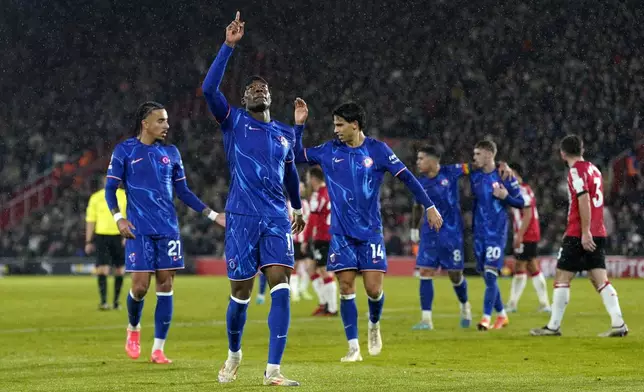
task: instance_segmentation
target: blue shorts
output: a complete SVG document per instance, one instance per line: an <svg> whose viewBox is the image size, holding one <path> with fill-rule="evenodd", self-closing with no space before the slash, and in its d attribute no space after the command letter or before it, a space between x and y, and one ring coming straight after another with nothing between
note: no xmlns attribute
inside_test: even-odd
<svg viewBox="0 0 644 392"><path fill-rule="evenodd" d="M252 279L262 268L273 265L280 265L290 268L294 267L294 248L291 224L287 216L277 218L273 218L236 214L226 212L225 253L227 264L227 272L229 280L240 281Z"/></svg>
<svg viewBox="0 0 644 392"><path fill-rule="evenodd" d="M137 234L135 239L127 239L125 247L125 263L127 272L154 272L158 270L175 270L184 268L184 259L183 248L179 234L159 235L145 235Z"/></svg>
<svg viewBox="0 0 644 392"><path fill-rule="evenodd" d="M387 260L384 240L382 236L376 236L367 241L360 240L345 236L333 234L330 243L330 248L327 263L327 271L332 272L336 272L346 270L371 271L376 271L387 272Z"/></svg>
<svg viewBox="0 0 644 392"><path fill-rule="evenodd" d="M421 238L416 261L416 268L427 268L438 269L439 267L444 270L458 270L462 271L464 268L464 259L463 242L459 238L449 242L442 241L436 236L429 238Z"/></svg>
<svg viewBox="0 0 644 392"><path fill-rule="evenodd" d="M497 270L501 270L504 264L506 240L505 238L501 240L486 240L486 241L474 239L474 251L477 263L477 271L482 272L486 268L491 268Z"/></svg>

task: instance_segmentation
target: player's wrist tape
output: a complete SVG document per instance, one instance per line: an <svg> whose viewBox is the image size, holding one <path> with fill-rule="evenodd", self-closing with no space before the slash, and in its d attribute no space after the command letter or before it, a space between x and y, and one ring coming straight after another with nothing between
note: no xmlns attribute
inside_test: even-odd
<svg viewBox="0 0 644 392"><path fill-rule="evenodd" d="M219 214L216 212L211 210L207 217L212 221L215 221L217 217Z"/></svg>
<svg viewBox="0 0 644 392"><path fill-rule="evenodd" d="M293 215L303 216L301 215L303 215L302 210L303 209L293 209Z"/></svg>
<svg viewBox="0 0 644 392"><path fill-rule="evenodd" d="M113 215L113 217L115 222L117 222L122 219L123 219L123 217L121 213L119 212Z"/></svg>

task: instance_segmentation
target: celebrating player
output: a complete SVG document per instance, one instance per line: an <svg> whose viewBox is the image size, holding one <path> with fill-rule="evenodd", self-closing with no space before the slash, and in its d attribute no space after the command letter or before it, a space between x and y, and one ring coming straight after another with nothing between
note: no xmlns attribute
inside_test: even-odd
<svg viewBox="0 0 644 392"><path fill-rule="evenodd" d="M186 183L186 176L179 151L175 146L163 144L169 128L167 112L161 104L154 102L146 102L140 105L136 113L135 137L126 140L115 147L108 170L105 188L105 198L121 235L127 239L125 248L126 271L131 272L132 284L127 300L129 323L127 329L126 352L133 359L140 357L140 322L145 296L149 288L151 276L155 274L157 301L155 316L155 336L151 359L153 363L165 364L172 363L164 354L164 345L171 322L173 310L173 282L176 270L184 268L183 252L177 217L173 201L173 188L181 201L194 210L202 213L223 226L225 217L211 210L191 192ZM120 211L116 193L120 181L124 184L128 202L126 220Z"/></svg>
<svg viewBox="0 0 644 392"><path fill-rule="evenodd" d="M540 239L540 228L535 196L531 188L523 179L523 168L518 164L512 164L511 168L519 184L525 206L520 209L513 208L513 225L514 233L513 246L516 258L514 275L512 281L510 298L506 307L507 312L517 312L519 301L527 282L527 274L530 274L540 305L539 311L550 312L550 308L545 278L540 270L537 259L537 245Z"/></svg>
<svg viewBox="0 0 644 392"><path fill-rule="evenodd" d="M294 132L292 127L271 119L270 113L271 95L266 81L258 76L251 77L243 88L242 109L230 106L219 87L234 47L244 34L244 24L238 11L236 17L226 28L226 37L202 85L208 107L221 127L224 139L224 146L231 178L230 190L226 206L225 250L228 276L231 282L231 294L226 317L229 343L228 357L218 374L219 383L234 382L242 358L241 341L255 275L261 269L271 288L271 305L268 321L270 335L267 365L263 381L265 385L297 386L298 382L286 378L279 372L290 322L290 294L289 277L294 264L293 233L297 234L304 229L305 223L302 216L298 174L293 159ZM306 110L295 108L295 123L302 127L308 115ZM287 190L295 219L292 225L289 220L284 192L284 184Z"/></svg>
<svg viewBox="0 0 644 392"><path fill-rule="evenodd" d="M471 306L468 301L467 288L467 282L463 274L464 265L463 238L463 232L458 183L459 178L470 173L468 164L440 165L440 152L432 146L425 146L417 154L417 166L421 175L418 179L430 198L434 201L444 220L443 226L439 232L431 230L425 218L421 221L420 236L417 228L412 229L412 236L416 243L420 239L416 266L420 271L420 297L422 316L421 322L414 326L413 330L433 330L432 315L432 304L434 295L433 278L439 266L447 271L460 305L461 323L462 328L469 328L471 321ZM412 210L412 224L418 224L417 205Z"/></svg>
<svg viewBox="0 0 644 392"><path fill-rule="evenodd" d="M554 286L551 318L547 325L530 331L533 336L561 336L560 327L566 307L570 299L570 283L577 272L588 271L590 280L602 298L605 307L611 318L611 329L599 335L601 337L622 337L628 335L628 329L623 319L616 290L608 280L605 264L606 231L603 219L604 198L602 174L592 163L584 160L583 155L584 150L582 139L575 135L568 135L560 142L560 155L570 168L567 179L570 204L568 210L568 224L559 254Z"/></svg>
<svg viewBox="0 0 644 392"><path fill-rule="evenodd" d="M405 183L425 209L430 226L438 231L442 224L442 218L418 181L385 143L365 136L365 110L355 103L349 102L341 105L333 111L334 131L336 139L313 148L302 149L301 142L303 127L296 127L296 161L321 166L328 184L332 215L330 232L332 236L327 267L329 271L335 272L340 283L341 301L340 311L349 347L348 354L340 360L346 362L361 361L357 324L358 316L355 300L355 279L358 272L362 272L369 308L368 347L370 355L378 355L383 349L379 322L384 302L383 281L387 266L380 210L379 191L385 172L389 172ZM300 100L295 105L306 108L306 104Z"/></svg>
<svg viewBox="0 0 644 392"><path fill-rule="evenodd" d="M331 236L329 232L331 224L331 204L329 200L328 188L325 182L323 171L318 167L311 167L307 174L307 181L313 191L310 200L311 214L306 229L313 241L313 252L314 263L311 278L312 284L319 300L319 307L313 312L313 316L336 316L338 311L337 284L332 274L326 271L327 260L329 253ZM307 252L308 243L303 243L303 253Z"/></svg>
<svg viewBox="0 0 644 392"><path fill-rule="evenodd" d="M507 239L508 223L508 215L505 207L509 205L516 208L521 208L525 203L521 195L519 185L514 177L510 176L504 180L496 167L495 160L497 150L495 142L485 140L477 143L474 149L474 160L473 164L476 169L470 174L470 182L475 201L473 216L474 250L477 263L477 270L483 273L486 287L484 297L483 316L477 326L480 331L488 331L493 307L497 313L497 318L493 326L494 329L500 329L507 325L509 321L502 302L497 280L504 263L504 251Z"/></svg>

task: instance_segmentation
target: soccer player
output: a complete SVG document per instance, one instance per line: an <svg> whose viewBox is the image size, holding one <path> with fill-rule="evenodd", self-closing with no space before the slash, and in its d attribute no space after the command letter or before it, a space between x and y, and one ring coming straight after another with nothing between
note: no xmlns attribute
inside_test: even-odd
<svg viewBox="0 0 644 392"><path fill-rule="evenodd" d="M599 335L601 337L625 337L628 333L628 328L623 319L616 290L608 280L605 265L606 230L604 225L603 216L604 203L602 174L591 162L583 160L583 140L575 135L568 135L560 142L560 155L570 169L567 177L569 197L568 223L559 253L554 285L552 310L550 320L546 326L530 330L532 336L561 336L560 327L566 307L570 299L570 283L577 272L587 271L591 282L601 297L611 320L611 329Z"/></svg>
<svg viewBox="0 0 644 392"><path fill-rule="evenodd" d="M439 267L447 271L460 305L461 327L469 328L471 321L471 306L468 301L467 282L463 274L464 265L463 236L463 229L461 213L458 181L460 177L469 174L469 164L440 165L441 154L434 146L426 146L421 148L417 154L417 166L421 175L417 178L429 197L434 201L444 220L443 226L439 233L431 229L424 218L420 224L420 236L417 228L412 229L412 237L420 237L420 242L416 266L420 272L420 298L422 315L421 322L414 326L413 330L433 330L432 315L432 305L434 294L433 279ZM418 204L412 210L412 224L418 225Z"/></svg>
<svg viewBox="0 0 644 392"><path fill-rule="evenodd" d="M105 191L106 177L102 181L103 187L91 195L86 211L86 230L85 253L88 255L96 251L96 260L97 276L100 298L99 310L109 310L111 306L107 305L107 277L112 265L114 276L114 286L113 309L117 310L121 309L119 301L125 271L124 242L121 238L118 228L112 217L105 199ZM124 189L118 189L116 194L119 207L122 211L126 210L126 197Z"/></svg>
<svg viewBox="0 0 644 392"><path fill-rule="evenodd" d="M155 316L155 336L151 359L152 363L167 364L173 362L164 355L164 346L172 318L173 308L173 282L176 271L184 268L183 250L173 198L173 190L183 203L224 226L224 217L211 210L191 192L186 183L186 176L179 151L175 146L164 143L169 128L167 112L161 104L154 102L146 102L140 105L135 115L136 121L134 129L136 136L118 144L114 149L108 169L105 190L105 198L121 235L126 238L126 271L131 272L132 284L127 300L129 324L127 328L126 353L133 359L140 357L140 322L145 296L149 288L151 276L155 274L157 301ZM121 212L117 200L117 187L122 181L127 197L127 220Z"/></svg>
<svg viewBox="0 0 644 392"><path fill-rule="evenodd" d="M304 230L305 223L302 216L298 174L293 159L294 132L292 127L272 119L270 113L271 96L267 82L255 75L243 87L242 108L231 107L219 87L234 47L244 34L244 25L238 11L236 17L227 27L225 41L210 68L202 86L208 107L221 127L231 180L226 209L225 253L227 258L227 271L231 284L231 295L226 317L229 343L228 357L218 374L219 383L234 382L242 359L241 340L255 275L260 268L271 288L271 305L268 322L270 336L267 365L263 381L264 385L298 386L298 382L285 378L280 371L280 365L285 348L290 321L290 292L289 277L294 265L293 235ZM309 113L305 109L295 108L295 123L302 127ZM291 226L288 215L284 186L287 191L295 220Z"/></svg>
<svg viewBox="0 0 644 392"><path fill-rule="evenodd" d="M326 178L331 204L331 241L327 269L335 273L340 285L341 299L340 312L349 346L348 354L340 361L353 362L362 360L358 338L358 315L355 300L355 277L361 271L369 305L368 348L370 355L378 355L383 348L379 322L384 302L383 281L387 268L387 263L380 209L379 191L385 173L389 172L404 182L425 209L430 226L438 231L442 224L442 218L431 200L427 195L418 181L385 143L366 136L363 132L366 117L364 109L356 103L350 102L341 105L333 111L334 131L336 139L313 148L302 148L301 141L303 127L296 127L296 161L321 166ZM305 106L304 101L298 101L296 105Z"/></svg>
<svg viewBox="0 0 644 392"><path fill-rule="evenodd" d="M545 278L539 267L537 259L537 245L540 240L540 228L535 196L530 186L523 179L523 167L518 164L512 164L511 167L516 179L519 183L522 196L525 202L525 207L512 209L513 217L513 227L514 231L513 246L515 254L515 271L512 281L510 298L506 307L507 312L517 312L519 301L527 282L527 274L529 273L540 304L539 312L550 312L550 308Z"/></svg>
<svg viewBox="0 0 644 392"><path fill-rule="evenodd" d="M307 253L302 252L302 244L308 242L308 232L305 230L293 237L294 245L294 254L295 266L290 278L291 294L293 302L299 302L301 297L307 300L311 300L312 298L306 289L303 283L308 280L309 277L306 271L306 265L308 261L308 257ZM310 210L308 201L304 198L301 199L302 207L302 214L304 221L308 223L310 216ZM300 182L300 196L306 193L306 186L304 182ZM289 204L289 216L292 217L292 208Z"/></svg>
<svg viewBox="0 0 644 392"><path fill-rule="evenodd" d="M474 249L477 265L477 270L483 274L486 287L484 296L483 315L476 328L481 331L487 331L490 327L492 308L496 311L498 316L493 326L494 329L500 329L507 325L509 321L502 302L497 280L504 263L504 250L507 242L508 216L506 209L508 205L517 208L523 207L525 203L521 195L519 184L513 176L509 176L504 180L495 163L495 158L497 151L496 143L485 140L477 143L474 149L474 169L470 175L470 182L474 200L473 222L474 242Z"/></svg>
<svg viewBox="0 0 644 392"><path fill-rule="evenodd" d="M310 202L311 214L306 229L312 239L312 251L314 260L311 281L319 301L319 307L313 312L313 316L338 316L338 291L337 284L332 274L326 270L327 261L329 253L331 237L329 232L331 224L331 205L328 190L322 169L316 166L309 169L307 176L307 181L312 190ZM303 243L303 253L307 252L308 243Z"/></svg>

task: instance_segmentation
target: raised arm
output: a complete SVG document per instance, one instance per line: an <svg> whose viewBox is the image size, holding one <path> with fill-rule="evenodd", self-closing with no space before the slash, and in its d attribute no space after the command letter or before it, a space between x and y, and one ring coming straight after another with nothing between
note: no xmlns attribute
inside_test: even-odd
<svg viewBox="0 0 644 392"><path fill-rule="evenodd" d="M234 47L244 35L244 22L240 22L240 13L237 11L236 19L229 24L226 29L226 38L225 42L221 47L204 80L202 87L205 98L210 111L214 116L217 122L222 123L226 120L230 112L230 106L222 92L218 89L223 78L228 60L232 53Z"/></svg>

